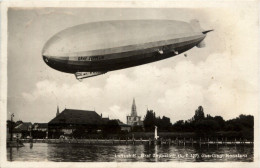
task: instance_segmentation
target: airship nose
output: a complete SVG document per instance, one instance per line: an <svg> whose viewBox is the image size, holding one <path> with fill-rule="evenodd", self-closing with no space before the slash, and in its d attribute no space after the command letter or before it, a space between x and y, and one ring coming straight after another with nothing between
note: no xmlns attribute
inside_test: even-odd
<svg viewBox="0 0 260 168"><path fill-rule="evenodd" d="M46 64L52 68L56 69L55 68L55 65L56 63L54 59L53 59L49 56L42 55L43 59Z"/></svg>
<svg viewBox="0 0 260 168"><path fill-rule="evenodd" d="M44 62L50 67L59 71L71 73L69 68L68 65L68 57L57 57L42 55Z"/></svg>
<svg viewBox="0 0 260 168"><path fill-rule="evenodd" d="M49 61L49 57L42 55L43 59L46 64L48 64Z"/></svg>
<svg viewBox="0 0 260 168"><path fill-rule="evenodd" d="M64 72L70 72L69 69L68 64L67 66L68 60L68 56L65 55L61 49L63 45L62 45L56 41L60 39L58 37L54 36L46 42L42 50L42 57L45 63L50 67L57 70ZM60 45L62 46L59 46Z"/></svg>

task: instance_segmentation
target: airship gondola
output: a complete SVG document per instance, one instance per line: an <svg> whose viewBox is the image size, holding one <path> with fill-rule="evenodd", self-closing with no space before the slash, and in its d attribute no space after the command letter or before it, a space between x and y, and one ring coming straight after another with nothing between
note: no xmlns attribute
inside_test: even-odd
<svg viewBox="0 0 260 168"><path fill-rule="evenodd" d="M50 38L45 44L42 51L42 57L46 64L54 69L63 72L76 74L75 75L78 80L103 74L109 71L117 70L127 68L157 61L178 55L196 46L200 48L205 47L204 40L206 34L213 30L208 30L204 31L200 26L198 20L193 20L189 23L180 21L168 20L121 20L117 21L107 21L87 23L68 28L59 32Z"/></svg>

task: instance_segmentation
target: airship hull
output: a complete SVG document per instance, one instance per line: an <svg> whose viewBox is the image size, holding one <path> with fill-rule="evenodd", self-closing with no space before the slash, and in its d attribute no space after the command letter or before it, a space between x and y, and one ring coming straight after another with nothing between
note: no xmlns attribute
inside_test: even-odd
<svg viewBox="0 0 260 168"><path fill-rule="evenodd" d="M183 22L175 21L163 21L147 20L143 21L109 21L98 23L90 23L66 29L55 35L45 44L42 55L45 62L51 67L57 70L68 73L85 72L94 72L98 71L103 72L111 71L140 65L168 58L179 54L188 50L201 43L206 36L197 24L194 29L194 25Z"/></svg>
<svg viewBox="0 0 260 168"><path fill-rule="evenodd" d="M56 57L44 58L48 60L48 65L57 70L64 72L71 73L79 72L100 71L111 71L136 66L161 60L177 55L174 51L170 50L168 52L164 50L162 55L158 52L160 48L174 48L174 50L178 51L178 54L180 54L192 48L200 42L204 38L201 38L177 47L172 47L175 45L166 46L162 46L154 47L149 49L136 51L132 52L121 53L105 55L91 56L80 56L71 58L69 57L62 57L64 58L59 57L55 58ZM115 57L113 58L106 58L108 57ZM121 56L126 55L128 56Z"/></svg>

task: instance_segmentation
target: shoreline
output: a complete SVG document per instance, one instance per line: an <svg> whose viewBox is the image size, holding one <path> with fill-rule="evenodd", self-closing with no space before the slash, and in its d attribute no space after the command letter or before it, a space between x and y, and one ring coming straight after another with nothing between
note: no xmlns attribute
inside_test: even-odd
<svg viewBox="0 0 260 168"><path fill-rule="evenodd" d="M206 140L180 139L173 140L169 139L150 140L134 139L123 140L113 139L33 139L32 143L38 143L59 144L88 144L97 145L101 144L114 145L137 145L146 144L150 145L154 144L163 145L183 145L181 146L190 145L239 145L252 145L255 143L252 141L242 141L244 140L228 141L221 140L215 141ZM29 139L21 139L19 140L23 143L31 143Z"/></svg>

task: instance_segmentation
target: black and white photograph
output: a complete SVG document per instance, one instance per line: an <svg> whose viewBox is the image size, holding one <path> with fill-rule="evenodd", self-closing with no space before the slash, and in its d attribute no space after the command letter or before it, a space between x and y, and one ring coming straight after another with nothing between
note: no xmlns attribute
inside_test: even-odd
<svg viewBox="0 0 260 168"><path fill-rule="evenodd" d="M66 3L61 1L60 3L43 2L39 3L34 2L6 3L1 6L1 155L1 167L24 166L28 163L37 167L54 166L59 163L65 166L72 162L81 164L85 167L93 162L100 167L105 166L117 167L139 165L147 166L151 163L157 164L162 163L169 167L192 167L193 163L198 167L208 166L256 167L259 159L258 153L259 99L259 1L222 2L217 1L173 2L152 1L151 4L134 1L123 2L123 1L100 3L90 2Z"/></svg>

